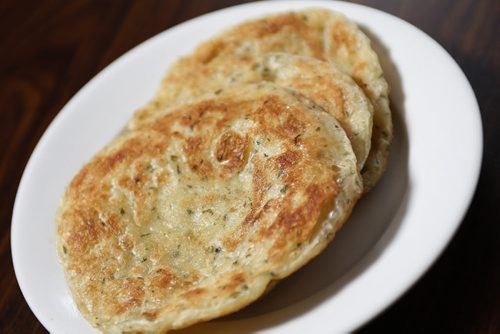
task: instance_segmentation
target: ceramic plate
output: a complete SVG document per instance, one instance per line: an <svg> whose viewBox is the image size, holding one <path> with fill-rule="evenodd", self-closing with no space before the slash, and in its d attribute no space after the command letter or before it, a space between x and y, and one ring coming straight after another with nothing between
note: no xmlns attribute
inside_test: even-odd
<svg viewBox="0 0 500 334"><path fill-rule="evenodd" d="M12 254L17 278L24 296L38 319L52 333L90 333L95 332L76 309L69 292L55 250L55 213L65 187L83 164L121 131L134 111L152 97L168 66L181 55L189 52L199 43L229 26L263 14L310 7L329 8L343 13L356 22L372 39L374 48L378 53L391 89L395 134L388 169L378 186L360 201L349 221L324 253L279 285L262 300L233 315L194 328L218 333L251 332L265 333L346 332L359 327L393 302L425 272L442 251L458 227L469 205L477 182L482 154L482 131L478 106L468 81L458 66L442 47L418 29L395 17L374 9L342 2L278 1L249 4L230 8L199 17L161 33L125 54L96 76L75 95L54 120L36 147L26 168L18 190L12 222Z"/></svg>

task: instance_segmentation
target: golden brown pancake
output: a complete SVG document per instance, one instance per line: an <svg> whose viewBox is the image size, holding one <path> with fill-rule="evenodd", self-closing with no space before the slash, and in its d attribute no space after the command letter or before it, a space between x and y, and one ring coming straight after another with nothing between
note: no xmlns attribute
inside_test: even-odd
<svg viewBox="0 0 500 334"><path fill-rule="evenodd" d="M238 310L260 297L270 283L288 276L321 252L348 217L362 190L355 157L348 138L336 119L317 105L290 90L268 83L253 85L243 85L225 90L215 98L206 98L169 110L117 138L82 168L67 188L57 218L57 246L72 293L79 309L94 326L106 332L139 331L162 331L184 327Z"/></svg>

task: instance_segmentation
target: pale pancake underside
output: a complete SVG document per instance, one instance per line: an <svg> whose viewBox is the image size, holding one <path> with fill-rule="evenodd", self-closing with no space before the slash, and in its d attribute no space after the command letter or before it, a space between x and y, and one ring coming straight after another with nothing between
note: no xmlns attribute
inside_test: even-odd
<svg viewBox="0 0 500 334"><path fill-rule="evenodd" d="M230 69L236 68L231 62L240 63L257 56L272 52L282 52L313 57L327 60L339 67L359 84L374 106L373 119L373 131L370 145L359 144L365 138L357 138L358 143L353 143L358 160L358 167L363 167L362 174L366 193L378 182L385 169L392 140L392 122L388 98L388 87L376 54L371 48L369 40L358 27L336 12L320 9L309 9L301 11L268 16L243 23L226 31L219 36L200 45L194 53L180 60L166 77L155 99L148 105L136 113L130 127L133 127L159 110L166 108L168 104L192 98L198 94L205 93L220 83L231 85L239 81L242 70L231 73ZM219 64L220 72L214 71L214 63ZM228 64L228 69L224 69L220 64ZM191 90L178 88L187 85ZM366 148L370 150L367 157Z"/></svg>
<svg viewBox="0 0 500 334"><path fill-rule="evenodd" d="M275 85L265 83L227 89L215 98L202 100L176 108L143 124L119 137L82 168L67 189L58 214L58 248L72 292L79 308L89 321L100 329L110 332L129 330L157 331L183 327L235 311L259 297L270 283L294 272L322 250L345 220L362 191L361 181L356 166L356 160L347 136L334 118L309 100Z"/></svg>

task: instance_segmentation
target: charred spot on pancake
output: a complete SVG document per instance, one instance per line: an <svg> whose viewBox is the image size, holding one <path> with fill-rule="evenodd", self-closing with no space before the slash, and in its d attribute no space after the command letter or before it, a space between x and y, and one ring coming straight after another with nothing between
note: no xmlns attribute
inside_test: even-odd
<svg viewBox="0 0 500 334"><path fill-rule="evenodd" d="M276 163L276 167L278 171L282 171L286 170L292 166L299 160L301 156L300 152L296 151L286 151L275 158Z"/></svg>
<svg viewBox="0 0 500 334"><path fill-rule="evenodd" d="M246 163L248 158L249 144L248 136L243 136L233 131L227 131L220 136L215 146L214 153L215 158L220 165L222 169L229 173L241 170Z"/></svg>

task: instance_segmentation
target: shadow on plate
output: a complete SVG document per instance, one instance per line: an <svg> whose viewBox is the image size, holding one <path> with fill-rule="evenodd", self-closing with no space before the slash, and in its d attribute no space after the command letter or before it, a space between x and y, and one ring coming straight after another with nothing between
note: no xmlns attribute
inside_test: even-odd
<svg viewBox="0 0 500 334"><path fill-rule="evenodd" d="M332 243L318 256L294 274L280 282L269 294L237 313L209 322L196 325L185 329L171 332L179 334L214 333L220 334L231 333L249 333L272 327L312 310L326 300L330 299L352 280L359 276L376 261L393 239L402 223L407 204L409 187L408 164L409 143L405 123L404 96L402 89L401 79L396 66L391 60L389 50L366 27L360 26L372 41L372 46L379 56L387 80L391 87L390 96L394 127L394 139L391 149L390 159L386 172L378 185L358 202L349 220L339 232Z"/></svg>

